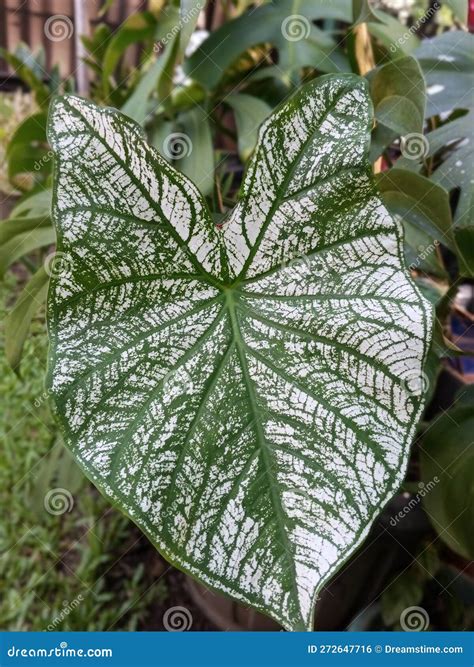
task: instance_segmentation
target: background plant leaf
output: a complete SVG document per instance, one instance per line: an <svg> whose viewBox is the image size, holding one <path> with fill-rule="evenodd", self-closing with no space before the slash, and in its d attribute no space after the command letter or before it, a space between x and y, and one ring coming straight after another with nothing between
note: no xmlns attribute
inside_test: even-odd
<svg viewBox="0 0 474 667"><path fill-rule="evenodd" d="M212 191L214 184L214 152L210 121L206 112L201 106L196 106L191 109L180 114L177 119L177 126L184 133L183 142L183 156L174 163L177 168L194 182L203 194L208 194Z"/></svg>
<svg viewBox="0 0 474 667"><path fill-rule="evenodd" d="M270 106L265 102L257 97L241 93L238 93L226 96L225 101L234 111L237 131L239 153L243 163L249 158L256 145L259 127L270 114L272 110Z"/></svg>
<svg viewBox="0 0 474 667"><path fill-rule="evenodd" d="M394 167L390 170L377 175L376 181L385 204L390 211L399 215L411 224L424 230L433 239L454 251L454 241L452 233L452 221L448 194L445 189L433 183L427 178L415 173Z"/></svg>
<svg viewBox="0 0 474 667"><path fill-rule="evenodd" d="M426 116L432 116L460 108L464 109L474 107L474 35L463 31L450 31L428 40L424 40L421 45L413 54L420 64L426 79L427 95L427 103Z"/></svg>
<svg viewBox="0 0 474 667"><path fill-rule="evenodd" d="M290 70L297 62L298 52L304 56L300 66L312 64L307 61L311 56L304 43L308 41L314 43L319 49L317 56L321 61L331 62L328 52L337 45L330 36L313 28L311 21L324 18L341 20L351 24L352 18L351 4L345 0L332 0L330 4L322 0L279 0L279 3L270 3L255 7L233 20L225 23L211 34L208 38L185 63L185 71L206 88L213 89L218 85L226 69L235 62L238 57L252 46L265 43L271 43L281 50L285 67ZM293 29L298 39L293 40L286 37Z"/></svg>
<svg viewBox="0 0 474 667"><path fill-rule="evenodd" d="M395 131L398 136L414 132L422 133L425 113L425 84L422 72L416 59L410 56L404 56L391 61L371 72L369 76L371 96L374 104L376 119L386 127Z"/></svg>
<svg viewBox="0 0 474 667"><path fill-rule="evenodd" d="M474 487L473 482L474 450L472 442L472 436L474 425L474 412L471 405L460 405L450 409L445 415L440 415L431 426L423 441L420 459L421 464L422 480L426 487L430 482L433 487L423 498L423 504L434 528L441 540L457 553L470 560L474 557L474 537L472 529L474 517Z"/></svg>
<svg viewBox="0 0 474 667"><path fill-rule="evenodd" d="M45 303L49 282L49 276L44 267L41 267L26 284L15 305L8 315L5 321L5 355L8 362L13 369L18 370L21 358L23 346L32 320L37 311Z"/></svg>

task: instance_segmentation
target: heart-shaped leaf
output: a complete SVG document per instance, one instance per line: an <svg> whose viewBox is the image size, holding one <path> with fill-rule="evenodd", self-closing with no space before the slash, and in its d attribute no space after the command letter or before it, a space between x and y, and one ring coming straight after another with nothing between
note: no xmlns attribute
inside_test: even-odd
<svg viewBox="0 0 474 667"><path fill-rule="evenodd" d="M354 75L324 76L303 87L265 122L242 186L240 201L221 229L216 228L197 188L146 143L139 127L121 114L73 96L56 99L50 114L49 139L57 155L53 209L62 268L53 275L48 308L51 343L48 382L66 443L89 478L142 528L168 560L208 585L269 614L290 629L311 629L315 599L322 586L367 536L369 526L404 478L409 447L422 405L420 379L431 328L430 307L404 270L402 234L376 194L367 158L372 112L365 81Z"/></svg>

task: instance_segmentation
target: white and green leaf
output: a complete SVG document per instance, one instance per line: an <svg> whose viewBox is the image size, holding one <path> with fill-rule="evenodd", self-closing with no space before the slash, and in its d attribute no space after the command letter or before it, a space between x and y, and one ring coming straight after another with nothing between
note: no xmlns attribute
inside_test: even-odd
<svg viewBox="0 0 474 667"><path fill-rule="evenodd" d="M138 125L119 113L71 96L56 99L50 114L49 138L57 157L53 209L63 269L54 275L47 309L51 342L48 381L65 441L88 477L142 528L166 558L207 585L268 613L290 630L311 629L316 597L324 584L364 540L375 517L403 481L410 445L424 400L417 385L426 356L433 321L429 305L412 282L404 266L401 227L389 215L376 192L367 158L372 112L365 81L354 75L324 76L303 87L262 125L254 154L242 185L240 201L221 228L216 228L198 188L147 145Z"/></svg>

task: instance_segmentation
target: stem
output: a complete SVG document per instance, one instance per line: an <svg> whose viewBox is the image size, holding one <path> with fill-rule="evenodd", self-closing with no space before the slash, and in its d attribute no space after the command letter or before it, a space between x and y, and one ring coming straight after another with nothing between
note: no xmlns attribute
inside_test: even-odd
<svg viewBox="0 0 474 667"><path fill-rule="evenodd" d="M391 169L392 165L393 167L393 163L388 153L388 149L383 152L383 157L386 161Z"/></svg>
<svg viewBox="0 0 474 667"><path fill-rule="evenodd" d="M217 201L218 209L221 214L225 212L220 185L219 179L216 173L215 180L215 185Z"/></svg>
<svg viewBox="0 0 474 667"><path fill-rule="evenodd" d="M458 283L454 282L449 288L446 293L443 297L437 310L437 315L439 320L444 323L452 309L454 300L455 299L459 289Z"/></svg>
<svg viewBox="0 0 474 667"><path fill-rule="evenodd" d="M432 173L433 169L434 161L434 155L431 155L425 162L425 166L427 174L427 177L430 177ZM436 118L429 119L430 129L432 132L437 126Z"/></svg>
<svg viewBox="0 0 474 667"><path fill-rule="evenodd" d="M354 32L355 40L354 48L357 65L360 75L363 76L373 69L375 66L375 60L370 35L366 22L357 25L353 28ZM382 171L382 157L379 157L374 163L374 173L376 174Z"/></svg>
<svg viewBox="0 0 474 667"><path fill-rule="evenodd" d="M367 25L367 23L360 23L353 28L355 36L355 55L360 76L363 76L375 67L375 61L370 36Z"/></svg>

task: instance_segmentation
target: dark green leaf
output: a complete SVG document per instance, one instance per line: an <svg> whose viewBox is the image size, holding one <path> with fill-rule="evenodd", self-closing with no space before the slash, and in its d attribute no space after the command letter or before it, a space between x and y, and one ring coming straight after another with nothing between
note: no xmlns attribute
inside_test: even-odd
<svg viewBox="0 0 474 667"><path fill-rule="evenodd" d="M301 0L296 3L292 0L281 0L277 3L267 4L253 8L234 20L225 23L211 34L208 38L185 63L185 71L209 90L216 87L226 69L235 62L238 57L249 48L258 44L271 43L283 49L286 67L296 63L295 57L299 49L298 43L308 39L316 43L322 40L322 49L335 48L328 43L328 35L312 29L311 22L316 19L331 18L351 22L351 5L344 0L333 0L329 3L325 0ZM332 63L327 52L317 57L323 62ZM307 58L305 51L304 64L309 65Z"/></svg>
<svg viewBox="0 0 474 667"><path fill-rule="evenodd" d="M423 41L421 45L413 54L418 60L426 78L427 96L427 103L426 116L432 116L459 108L464 109L474 107L474 35L461 31L449 31L433 39Z"/></svg>
<svg viewBox="0 0 474 667"><path fill-rule="evenodd" d="M45 301L47 293L49 281L49 276L44 267L41 267L33 276L24 288L14 307L5 320L5 355L8 362L14 370L18 370L21 359L23 347L30 325L31 321L35 314Z"/></svg>
<svg viewBox="0 0 474 667"><path fill-rule="evenodd" d="M385 204L392 213L399 215L406 221L427 233L431 242L437 241L454 251L454 241L451 228L452 222L448 193L444 188L432 183L429 179L407 170L393 168L376 176L376 181Z"/></svg>
<svg viewBox="0 0 474 667"><path fill-rule="evenodd" d="M141 12L131 14L124 22L110 40L105 51L102 67L102 83L105 91L109 90L110 84L110 79L126 49L132 44L153 37L156 29L156 20L151 12Z"/></svg>
<svg viewBox="0 0 474 667"><path fill-rule="evenodd" d="M212 191L214 184L214 155L211 130L208 116L202 107L198 106L180 114L177 119L178 125L182 130L182 134L176 133L174 139L176 150L179 157L175 161L175 166L195 183L203 194L208 194ZM169 136L164 142L168 149L172 148Z"/></svg>
<svg viewBox="0 0 474 667"><path fill-rule="evenodd" d="M405 56L391 61L369 74L370 90L375 109L375 115L378 121L388 128L393 130L399 135L414 133L422 133L423 129L425 105L425 85L423 75L416 59L409 56Z"/></svg>
<svg viewBox="0 0 474 667"><path fill-rule="evenodd" d="M382 21L381 23L369 22L368 27L369 33L384 45L387 49L389 53L397 57L402 54L410 55L419 45L420 41L413 32L408 29L408 27L400 23L399 20L384 12L378 11L376 13L378 17Z"/></svg>
<svg viewBox="0 0 474 667"><path fill-rule="evenodd" d="M234 111L237 130L239 153L243 162L247 161L256 146L259 127L270 114L272 110L270 106L258 98L250 95L238 93L232 95L226 96L225 103L232 107Z"/></svg>
<svg viewBox="0 0 474 667"><path fill-rule="evenodd" d="M18 125L9 142L7 148L6 156L8 158L14 148L21 146L23 150L28 150L28 146L33 143L39 143L46 144L47 141L46 136L47 112L40 112L28 117Z"/></svg>
<svg viewBox="0 0 474 667"><path fill-rule="evenodd" d="M448 123L427 134L428 147L428 156L434 155L439 151L443 151L443 158L441 163L432 174L432 180L449 191L459 187L459 196L455 210L454 223L454 236L457 242L461 273L474 277L474 109L467 114Z"/></svg>
<svg viewBox="0 0 474 667"><path fill-rule="evenodd" d="M447 275L437 253L437 242L433 242L432 237L425 231L421 225L414 226L409 220L404 220L404 227L405 232L404 245L406 262L410 269L423 272L427 274L441 278L447 279Z"/></svg>
<svg viewBox="0 0 474 667"><path fill-rule="evenodd" d="M169 65L174 63L174 59L176 54L175 47L175 43L178 38L174 37L144 75L134 91L122 108L122 112L135 120L142 126L147 118L147 102L153 92L157 92L163 77L167 77L169 82L171 79L169 69Z"/></svg>
<svg viewBox="0 0 474 667"><path fill-rule="evenodd" d="M25 191L29 191L36 185L45 183L51 170L52 162L52 152L46 147L40 146L16 144L9 150L8 163L8 176L11 183L20 190Z"/></svg>
<svg viewBox="0 0 474 667"><path fill-rule="evenodd" d="M445 414L437 417L430 427L423 441L420 461L425 493L423 500L424 506L434 528L440 537L453 551L470 560L474 558L474 532L472 528L474 524L474 447L473 443L474 421L474 408L470 405L455 407Z"/></svg>

